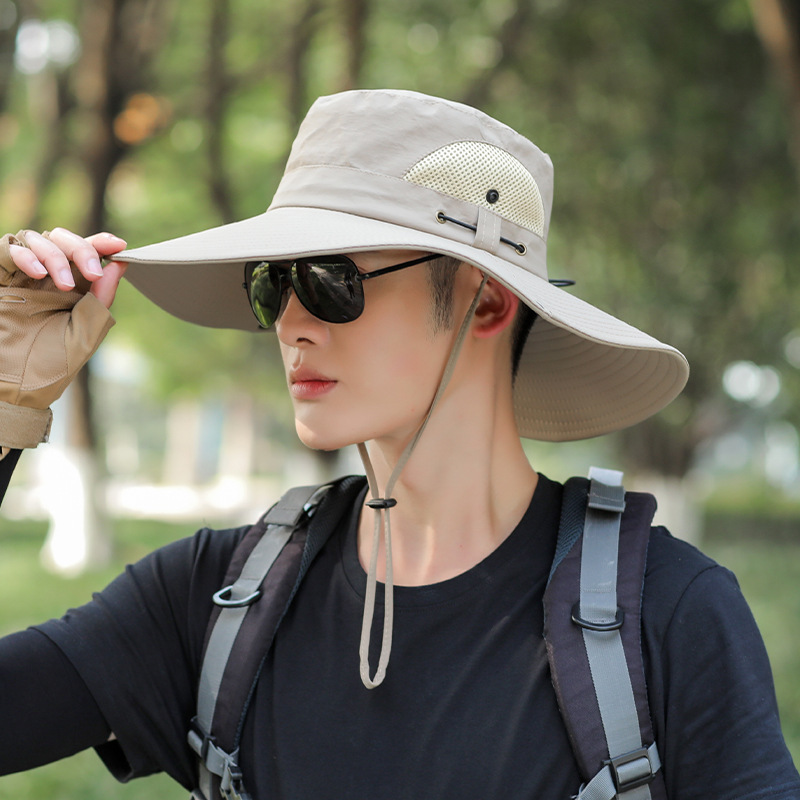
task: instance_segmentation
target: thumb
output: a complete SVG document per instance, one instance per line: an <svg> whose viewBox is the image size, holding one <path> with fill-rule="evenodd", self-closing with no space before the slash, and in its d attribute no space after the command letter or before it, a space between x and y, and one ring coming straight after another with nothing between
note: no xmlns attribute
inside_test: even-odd
<svg viewBox="0 0 800 800"><path fill-rule="evenodd" d="M127 264L123 262L111 261L103 269L103 276L91 284L91 292L106 308L110 308L114 300L119 283L127 268Z"/></svg>

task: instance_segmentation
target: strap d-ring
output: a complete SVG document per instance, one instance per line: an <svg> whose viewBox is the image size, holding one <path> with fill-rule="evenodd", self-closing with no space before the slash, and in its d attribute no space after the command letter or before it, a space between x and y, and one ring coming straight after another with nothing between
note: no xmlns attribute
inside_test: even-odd
<svg viewBox="0 0 800 800"><path fill-rule="evenodd" d="M576 602L572 609L571 618L573 622L582 628L595 631L604 632L617 630L621 628L624 622L624 611L618 607L614 621L608 622L591 622L580 617L580 603Z"/></svg>
<svg viewBox="0 0 800 800"><path fill-rule="evenodd" d="M217 605L223 607L243 607L251 604L261 596L261 590L257 589L249 595L240 599L229 599L235 585L231 584L216 592L213 596L213 602Z"/></svg>

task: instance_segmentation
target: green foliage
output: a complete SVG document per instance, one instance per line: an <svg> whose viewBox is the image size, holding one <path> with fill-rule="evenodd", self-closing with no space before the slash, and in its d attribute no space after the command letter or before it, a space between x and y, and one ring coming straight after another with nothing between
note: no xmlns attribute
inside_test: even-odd
<svg viewBox="0 0 800 800"><path fill-rule="evenodd" d="M737 480L730 480L723 484L717 485L711 495L705 499L704 506L707 513L723 513L748 515L766 520L777 518L798 519L797 532L800 539L800 497L787 495L753 478L745 478Z"/></svg>
<svg viewBox="0 0 800 800"><path fill-rule="evenodd" d="M146 522L117 521L117 550L113 565L104 570L68 580L44 573L37 558L47 529L44 523L3 521L0 537L0 636L62 614L66 609L88 602L93 592L107 583L121 571L125 564L137 560L154 548L192 532L192 525L179 526L150 521ZM155 796L165 800L185 800L187 792L164 775L149 777L124 786L115 781L92 751L86 751L70 758L23 773L0 777L0 796L28 800L114 800L149 800Z"/></svg>
<svg viewBox="0 0 800 800"><path fill-rule="evenodd" d="M791 266L798 246L797 185L787 148L789 117L755 34L746 0L681 0L668 4L563 0L404 0L368 2L362 53L344 14L349 5L313 0L291 4L231 0L228 19L212 18L212 3L161 3L162 21L149 81L165 117L114 170L106 195L110 226L135 246L226 222L224 212L211 198L209 178L216 171L230 189L229 203L236 218L261 213L277 184L296 124L314 97L352 85L410 88L474 102L527 134L554 157L557 189L550 245L551 273L578 279L576 293L675 344L687 354L694 369L682 410L644 428L647 438L671 442L673 463L660 463L622 436L620 444L637 464L682 473L699 443L733 421L720 386L721 371L729 361L745 358L777 367L784 377L784 397L798 398L798 372L783 359L782 342L797 322L798 278ZM121 293L116 335L136 344L154 360L150 388L159 395L242 388L269 400L283 383L275 357L251 337L201 330L172 320L129 291ZM54 91L55 72L14 80L11 115L7 114L0 205L8 228L23 224L35 209L45 224L79 224L88 191L78 156L87 136L87 116L71 115L63 129L67 144L51 181L35 192L35 168L49 148L42 90ZM210 68L211 32L225 35L221 73ZM48 4L48 14L81 22L72 3ZM216 117L207 112L215 80L226 89ZM222 131L221 164L209 159L211 132ZM364 64L358 77L348 74L348 56L357 48ZM796 420L798 403L786 402L772 412ZM67 73L58 79L77 93L74 76Z"/></svg>
<svg viewBox="0 0 800 800"><path fill-rule="evenodd" d="M230 0L223 76L210 72L211 2L162 1L153 5L162 16L147 79L164 117L148 136L132 146L113 172L105 195L108 226L136 246L226 222L210 191L210 133L222 131L222 168L237 218L262 213L277 185L298 118L316 96L352 86L410 88L474 103L520 130L551 154L556 167L556 196L550 244L551 275L577 278L576 293L683 349L694 369L686 394L653 422L612 440L637 464L682 474L698 447L742 413L721 395L720 372L729 361L745 358L777 367L784 379L782 400L763 412L800 422L800 374L785 361L782 347L796 325L800 291L794 263L799 241L796 170L788 158L788 114L754 32L746 0L676 0L670 3L564 0L379 0L368 3L362 73L349 76L346 57L358 44L347 31L341 2L306 0L290 3ZM13 77L7 107L0 109L0 211L6 229L16 230L36 218L44 225L82 226L90 192L84 165L93 119L85 113L69 113L60 129L52 101L60 87L76 101L87 93L73 66ZM212 392L218 396L246 390L285 417L285 385L272 337L201 329L174 320L124 285L114 310L119 323L108 341L143 351L152 365L137 390L158 398ZM795 547L714 544L714 554L737 571L764 632L773 660L785 727L795 759L800 758L800 667L794 630L800 608ZM0 630L11 630L81 603L111 572L71 582L48 578L34 564L41 533L13 535L4 524L0 565ZM155 781L119 789L90 754L31 774L0 779L0 793L21 798L178 797L186 793ZM119 523L121 563L176 535L170 528L146 540L146 526ZM46 17L66 19L85 30L84 3L50 0L39 8ZM210 89L220 76L226 83L225 103L215 119L208 115ZM583 443L558 446L561 453L583 462ZM553 450L532 444L540 464L552 463ZM41 167L53 153L59 155L47 180Z"/></svg>
<svg viewBox="0 0 800 800"><path fill-rule="evenodd" d="M784 736L796 765L800 763L800 650L798 643L797 620L800 616L800 582L797 578L797 564L800 557L800 543L796 540L792 543L778 544L760 541L756 537L733 544L720 541L709 543L706 549L708 554L735 573L763 636L771 661Z"/></svg>

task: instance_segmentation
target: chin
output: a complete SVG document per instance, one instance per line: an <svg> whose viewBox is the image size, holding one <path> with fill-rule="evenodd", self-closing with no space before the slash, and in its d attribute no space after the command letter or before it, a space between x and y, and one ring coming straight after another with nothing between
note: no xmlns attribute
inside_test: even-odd
<svg viewBox="0 0 800 800"><path fill-rule="evenodd" d="M296 419L296 432L301 442L307 447L314 450L325 451L333 451L357 443L353 440L345 437L333 435L329 432L323 432L313 429Z"/></svg>

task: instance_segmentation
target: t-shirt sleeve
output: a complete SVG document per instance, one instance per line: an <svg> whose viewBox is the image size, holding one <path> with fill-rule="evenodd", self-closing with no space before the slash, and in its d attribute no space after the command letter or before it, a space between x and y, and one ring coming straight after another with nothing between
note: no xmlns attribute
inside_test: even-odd
<svg viewBox="0 0 800 800"><path fill-rule="evenodd" d="M26 770L67 756L89 747L103 744L108 739L110 731L90 692L61 650L37 630L30 629L3 637L0 642L0 709L0 775Z"/></svg>
<svg viewBox="0 0 800 800"><path fill-rule="evenodd" d="M186 743L186 734L195 710L197 680L205 633L212 606L212 594L221 587L231 554L244 529L233 531L201 531L193 537L170 544L131 566L88 604L37 627L63 651L86 685L117 740L96 748L108 768L121 781L163 770L188 788L193 782L196 769L194 757Z"/></svg>
<svg viewBox="0 0 800 800"><path fill-rule="evenodd" d="M662 571L648 602L661 602L657 624L649 631L650 639L646 644L651 662L651 702L669 797L678 800L721 798L733 800L800 798L800 779L783 740L770 665L760 633L733 574L680 543L671 592L667 586L669 570Z"/></svg>

